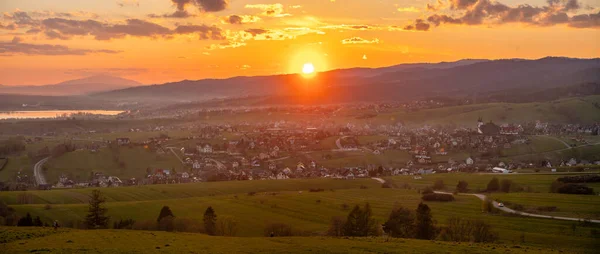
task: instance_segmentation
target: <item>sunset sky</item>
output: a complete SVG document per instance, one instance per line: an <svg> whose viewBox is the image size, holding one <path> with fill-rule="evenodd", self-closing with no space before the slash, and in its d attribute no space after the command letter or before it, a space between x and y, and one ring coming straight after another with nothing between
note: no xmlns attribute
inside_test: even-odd
<svg viewBox="0 0 600 254"><path fill-rule="evenodd" d="M114 0L0 0L0 85L42 85L98 74L109 74L134 79L147 85L189 79L216 78L301 72L305 63L313 63L316 71L354 67L377 67L412 62L430 62L451 61L466 58L539 58L547 56L561 56L587 58L600 57L600 2L596 0L402 0Z"/></svg>

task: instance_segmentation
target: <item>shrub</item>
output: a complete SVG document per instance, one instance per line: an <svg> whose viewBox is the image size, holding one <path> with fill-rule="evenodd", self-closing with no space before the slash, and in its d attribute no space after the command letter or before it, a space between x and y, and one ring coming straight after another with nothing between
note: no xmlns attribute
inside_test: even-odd
<svg viewBox="0 0 600 254"><path fill-rule="evenodd" d="M556 180L565 183L585 183L600 182L600 175L577 175L575 176L567 176L559 178Z"/></svg>
<svg viewBox="0 0 600 254"><path fill-rule="evenodd" d="M507 193L510 192L512 184L512 181L507 179L503 179L500 183L500 191Z"/></svg>
<svg viewBox="0 0 600 254"><path fill-rule="evenodd" d="M135 222L133 219L128 219L122 220L116 221L113 223L113 228L116 229L132 229Z"/></svg>
<svg viewBox="0 0 600 254"><path fill-rule="evenodd" d="M361 206L356 205L347 216L346 222L344 225L344 236L372 236L378 234L378 230L377 225L375 221L372 217L372 211L369 203L366 203L363 209L359 207Z"/></svg>
<svg viewBox="0 0 600 254"><path fill-rule="evenodd" d="M46 204L44 207L45 210L51 210L52 208L53 207L49 204Z"/></svg>
<svg viewBox="0 0 600 254"><path fill-rule="evenodd" d="M247 195L249 196L253 196L257 193L253 191L252 192L248 192Z"/></svg>
<svg viewBox="0 0 600 254"><path fill-rule="evenodd" d="M468 183L465 181L459 181L456 188L457 191L460 192L465 193L463 192L468 192Z"/></svg>
<svg viewBox="0 0 600 254"><path fill-rule="evenodd" d="M431 201L448 202L453 201L455 200L454 196L450 194L436 193L432 193L428 194L424 194L422 197L422 200L427 201Z"/></svg>
<svg viewBox="0 0 600 254"><path fill-rule="evenodd" d="M174 218L173 223L174 231L179 232L180 232L203 233L204 231L203 225L198 221L193 219L183 218Z"/></svg>
<svg viewBox="0 0 600 254"><path fill-rule="evenodd" d="M154 220L145 220L143 221L137 221L132 225L132 229L137 230L142 230L149 231L156 230L157 228L157 222Z"/></svg>
<svg viewBox="0 0 600 254"><path fill-rule="evenodd" d="M458 217L452 217L448 219L447 226L443 231L444 233L444 238L447 240L461 242L473 241L478 243L483 242L493 242L497 240L497 234L491 230L492 228L490 224L488 224L481 220L476 220L462 219Z"/></svg>
<svg viewBox="0 0 600 254"><path fill-rule="evenodd" d="M349 209L349 205L345 203L341 204L342 211L343 210L348 210Z"/></svg>
<svg viewBox="0 0 600 254"><path fill-rule="evenodd" d="M437 179L432 188L435 190L441 190L445 188L445 183L444 185L443 180L439 179Z"/></svg>
<svg viewBox="0 0 600 254"><path fill-rule="evenodd" d="M421 192L423 195L432 194L434 194L434 191L431 189L433 188L427 187Z"/></svg>
<svg viewBox="0 0 600 254"><path fill-rule="evenodd" d="M491 179L487 186L487 191L490 192L498 191L500 189L500 185L499 180L495 177Z"/></svg>
<svg viewBox="0 0 600 254"><path fill-rule="evenodd" d="M217 235L224 236L234 236L237 234L238 228L237 226L238 224L237 220L233 217L229 216L220 216L217 220Z"/></svg>
<svg viewBox="0 0 600 254"><path fill-rule="evenodd" d="M270 223L268 224L267 224L264 231L266 237L267 236L291 236L293 235L291 226L283 223Z"/></svg>
<svg viewBox="0 0 600 254"><path fill-rule="evenodd" d="M551 192L565 194L591 195L595 194L594 193L593 189L581 184L569 183L565 183L567 184L557 181L556 181L552 183L551 188Z"/></svg>
<svg viewBox="0 0 600 254"><path fill-rule="evenodd" d="M414 236L414 223L415 219L414 215L411 210L400 207L397 208L393 209L383 227L384 232L385 232L392 237L405 238L409 238Z"/></svg>
<svg viewBox="0 0 600 254"><path fill-rule="evenodd" d="M165 216L167 217L163 217L157 224L157 229L161 231L166 231L171 232L175 230L175 226L174 221L175 217L171 216Z"/></svg>
<svg viewBox="0 0 600 254"><path fill-rule="evenodd" d="M339 237L344 235L344 226L346 222L344 218L339 216L336 216L331 219L329 228L327 232L327 236Z"/></svg>
<svg viewBox="0 0 600 254"><path fill-rule="evenodd" d="M324 192L325 190L320 188L312 189L313 188L309 189L309 192Z"/></svg>

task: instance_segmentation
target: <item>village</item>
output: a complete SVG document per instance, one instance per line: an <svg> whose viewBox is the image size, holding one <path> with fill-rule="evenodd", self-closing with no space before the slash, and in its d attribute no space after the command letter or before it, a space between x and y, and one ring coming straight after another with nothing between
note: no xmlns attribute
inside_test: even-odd
<svg viewBox="0 0 600 254"><path fill-rule="evenodd" d="M402 175L420 175L463 172L496 173L510 173L519 169L549 168L554 171L558 168L600 165L600 160L588 160L575 158L547 160L526 160L504 159L503 154L511 148L531 144L531 137L544 136L557 132L575 137L572 141L586 145L585 137L598 135L598 126L565 125L536 122L528 124L497 124L478 118L472 128L458 127L435 128L431 126L414 128L401 125L359 126L348 124L339 126L329 125L305 125L295 122L281 122L265 124L215 125L206 125L179 127L153 127L151 131L160 131L160 135L144 140L133 140L125 134L146 131L132 128L121 137L74 148L79 150L86 149L93 153L101 149L133 148L138 147L165 156L174 156L181 164L180 169L150 166L137 177L126 179L117 175L107 175L103 172L92 171L88 180L71 179L66 175L61 175L58 180L52 179L42 188L107 187L155 184L168 184L210 181L231 181L303 178L322 178L345 179ZM352 160L333 166L328 162L340 155L353 154L356 158L372 156L393 159L394 163L379 163ZM183 129L188 130L193 129L197 135L177 138L169 137L168 132ZM22 182L32 181L30 177L19 176Z"/></svg>

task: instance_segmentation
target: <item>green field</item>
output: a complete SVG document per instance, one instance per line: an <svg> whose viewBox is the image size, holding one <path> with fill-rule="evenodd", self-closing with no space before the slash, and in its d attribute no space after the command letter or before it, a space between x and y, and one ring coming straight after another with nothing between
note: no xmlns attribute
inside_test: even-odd
<svg viewBox="0 0 600 254"><path fill-rule="evenodd" d="M133 177L138 178L144 176L147 168L155 169L164 168L168 169L175 168L178 172L183 169L180 161L167 150L164 154L158 154L142 147L121 147L117 149L104 148L94 153L88 150L80 150L67 153L57 158L51 158L45 166L49 169L45 172L47 181L52 182L56 182L61 174L71 175L73 179L84 181L88 179L91 171L102 172L106 175L114 175L126 179Z"/></svg>
<svg viewBox="0 0 600 254"><path fill-rule="evenodd" d="M10 238L9 242L5 244L0 244L0 248L9 253L30 253L34 252L67 253L162 253L166 252L189 253L305 253L437 253L442 250L446 253L549 253L559 253L560 250L514 245L457 243L429 241L406 239L358 238L299 237L273 238L260 237L254 238L226 237L213 237L199 234L116 230L99 230L89 231L62 229L57 232L47 229L42 230L31 228L0 228L0 236ZM560 253L576 253L576 251L560 251Z"/></svg>
<svg viewBox="0 0 600 254"><path fill-rule="evenodd" d="M491 195L492 198L503 202L507 201L513 204L518 204L524 206L526 212L545 215L582 218L595 219L600 219L600 198L595 195L572 195L552 193L496 193ZM556 211L543 211L542 207L556 207Z"/></svg>
<svg viewBox="0 0 600 254"><path fill-rule="evenodd" d="M400 205L414 210L420 201L419 189L432 184L436 179L443 179L450 190L459 179L467 180L473 188L484 187L492 176L486 175L446 174L427 176L420 180L415 180L411 177L393 177L395 184L407 183L410 188L385 189L377 182L371 179L347 180L329 180L325 179L229 182L170 185L163 185L101 189L109 201L107 205L108 213L113 220L133 218L138 221L155 221L162 206L168 205L177 217L201 221L203 211L211 205L219 216L234 217L239 223L237 236L252 237L262 236L264 227L269 223L278 222L289 224L295 230L316 236L323 235L327 229L330 218L334 216L346 216L351 206L369 202L373 209L374 218L380 223L384 222L393 206ZM449 216L458 216L484 220L491 224L499 236L499 243L510 246L520 243L523 235L527 246L538 248L553 248L578 252L590 251L596 242L590 234L591 228L578 226L572 230L573 222L481 213L481 201L471 196L456 196L456 201L448 203L427 202L437 223L443 226ZM0 199L11 204L22 215L28 212L46 221L57 219L64 222L83 219L87 210L86 200L91 189L74 190L32 191L34 205L15 205L19 192L0 193ZM562 215L592 213L600 202L599 196L567 196L573 200L565 201L564 195L548 195L542 202L556 201ZM502 176L498 178L512 177L513 182L527 184L540 191L549 189L549 185L558 175L530 175ZM538 193L523 193L522 200L526 200L529 195L546 195ZM323 188L324 192L308 192L309 188ZM517 194L506 194L501 198L519 198ZM249 196L248 191L257 193Z"/></svg>

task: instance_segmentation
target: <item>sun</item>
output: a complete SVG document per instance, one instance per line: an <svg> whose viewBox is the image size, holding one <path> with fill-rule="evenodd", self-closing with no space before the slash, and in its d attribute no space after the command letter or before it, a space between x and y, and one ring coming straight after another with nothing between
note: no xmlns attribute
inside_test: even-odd
<svg viewBox="0 0 600 254"><path fill-rule="evenodd" d="M306 63L303 65L302 72L305 74L313 74L315 72L315 68L313 64L311 63Z"/></svg>

